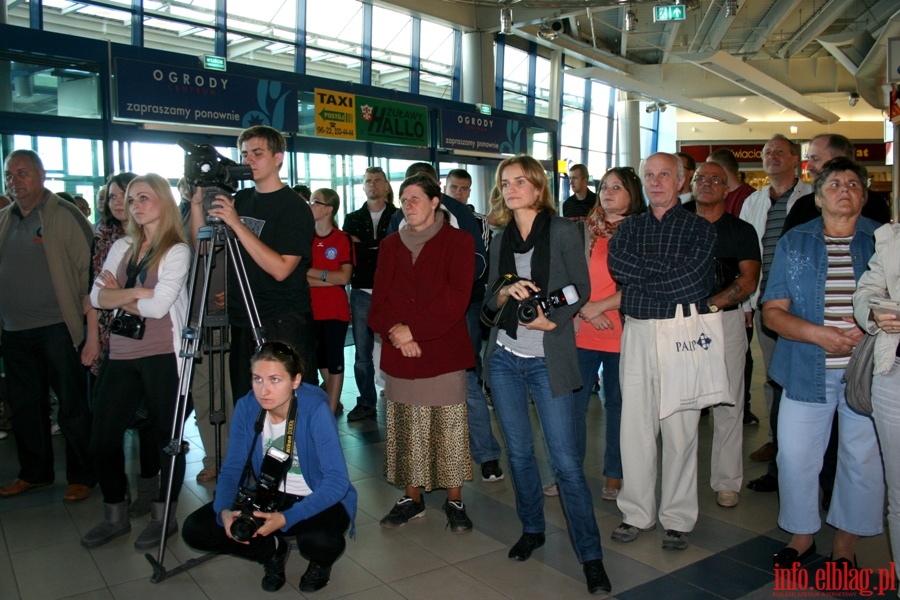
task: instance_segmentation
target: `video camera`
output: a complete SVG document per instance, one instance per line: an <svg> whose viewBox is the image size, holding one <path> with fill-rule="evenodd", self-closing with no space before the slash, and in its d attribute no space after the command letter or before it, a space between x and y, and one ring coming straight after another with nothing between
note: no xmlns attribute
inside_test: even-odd
<svg viewBox="0 0 900 600"><path fill-rule="evenodd" d="M193 186L200 186L204 188L204 197L203 202L204 210L208 213L212 202L216 195L223 194L230 194L236 191L238 181L253 179L252 169L247 165L241 165L218 153L213 146L208 144L196 145L184 139L180 139L176 142L185 151L184 174L185 180ZM220 220L210 218L214 223Z"/></svg>

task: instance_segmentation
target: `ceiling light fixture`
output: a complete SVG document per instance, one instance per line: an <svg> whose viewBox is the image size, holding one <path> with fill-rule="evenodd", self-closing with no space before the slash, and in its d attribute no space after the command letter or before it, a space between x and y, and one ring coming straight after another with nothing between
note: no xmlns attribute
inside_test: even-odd
<svg viewBox="0 0 900 600"><path fill-rule="evenodd" d="M726 18L732 17L736 16L739 8L737 0L724 0L723 3Z"/></svg>
<svg viewBox="0 0 900 600"><path fill-rule="evenodd" d="M636 14L632 9L628 9L625 14L625 32L634 32L636 29L636 25L638 21Z"/></svg>
<svg viewBox="0 0 900 600"><path fill-rule="evenodd" d="M499 33L505 35L512 35L512 10L508 7L505 6L501 8L500 23L500 29Z"/></svg>

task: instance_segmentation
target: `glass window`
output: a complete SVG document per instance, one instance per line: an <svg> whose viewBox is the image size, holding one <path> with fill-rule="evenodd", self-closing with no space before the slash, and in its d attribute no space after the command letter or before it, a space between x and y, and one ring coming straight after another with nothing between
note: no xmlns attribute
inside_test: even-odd
<svg viewBox="0 0 900 600"><path fill-rule="evenodd" d="M527 98L523 95L505 91L503 95L503 109L514 112L526 113L527 109Z"/></svg>
<svg viewBox="0 0 900 600"><path fill-rule="evenodd" d="M509 89L514 88L522 90L527 90L529 79L529 57L527 53L511 46L507 45L504 51L504 88Z"/></svg>
<svg viewBox="0 0 900 600"><path fill-rule="evenodd" d="M372 71L372 85L378 88L389 89L406 92L410 92L410 85L411 71L410 69L377 62L373 62Z"/></svg>
<svg viewBox="0 0 900 600"><path fill-rule="evenodd" d="M611 96L614 90L606 85L596 81L591 81L591 109L593 113L608 115L609 111Z"/></svg>
<svg viewBox="0 0 900 600"><path fill-rule="evenodd" d="M562 144L574 147L582 147L583 119L584 113L580 110L563 107L561 124L560 129L560 138Z"/></svg>
<svg viewBox="0 0 900 600"><path fill-rule="evenodd" d="M373 59L406 66L410 65L412 33L412 17L373 5L372 45Z"/></svg>
<svg viewBox="0 0 900 600"><path fill-rule="evenodd" d="M363 22L362 5L358 0L328 0L307 2L307 46L346 53L360 55L361 51Z"/></svg>
<svg viewBox="0 0 900 600"><path fill-rule="evenodd" d="M101 39L127 44L132 43L130 2L126 3L119 2L125 10L121 10L106 6L93 5L81 2L72 2L65 0L43 0L43 8L44 30L72 35ZM26 15L24 26L29 26L29 21ZM15 11L11 10L10 14L11 18Z"/></svg>
<svg viewBox="0 0 900 600"><path fill-rule="evenodd" d="M227 5L228 16L227 21L227 30L253 34L262 37L288 39L294 39L297 10L297 0L278 2L262 2L258 0L228 0ZM308 2L310 6L318 2Z"/></svg>
<svg viewBox="0 0 900 600"><path fill-rule="evenodd" d="M452 28L422 20L420 30L421 36L420 47L421 70L429 72L451 76L453 71L454 65L455 36Z"/></svg>
<svg viewBox="0 0 900 600"><path fill-rule="evenodd" d="M215 30L211 27L206 27L165 19L153 17L144 17L144 47L190 54L194 55L215 54Z"/></svg>
<svg viewBox="0 0 900 600"><path fill-rule="evenodd" d="M93 150L91 141L86 139L68 139L66 144L67 170L69 174L76 175L93 175L95 171Z"/></svg>
<svg viewBox="0 0 900 600"><path fill-rule="evenodd" d="M14 61L0 61L5 66L11 80L4 83L2 87L13 91L2 100L2 110L26 114L34 114L97 119L101 116L100 84L99 73L95 67L83 65L63 64L42 64L27 62L26 57L19 57Z"/></svg>
<svg viewBox="0 0 900 600"><path fill-rule="evenodd" d="M548 104L550 99L551 75L551 62L547 59L539 56L536 58L535 79L535 91L534 89L535 98L539 101L543 101L544 104ZM535 113L539 116L548 116L545 114Z"/></svg>
<svg viewBox="0 0 900 600"><path fill-rule="evenodd" d="M585 103L585 81L583 78L570 75L564 72L563 77L563 105L580 109L584 107Z"/></svg>

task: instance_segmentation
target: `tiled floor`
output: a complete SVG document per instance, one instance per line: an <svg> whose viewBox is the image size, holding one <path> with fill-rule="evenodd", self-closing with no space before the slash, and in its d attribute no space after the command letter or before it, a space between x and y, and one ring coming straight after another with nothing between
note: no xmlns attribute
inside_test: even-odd
<svg viewBox="0 0 900 600"><path fill-rule="evenodd" d="M547 499L547 543L525 564L509 560L506 552L522 531L515 514L511 481L484 483L478 478L464 487L464 498L476 529L470 534L450 534L440 507L445 496L439 490L427 496L428 514L397 530L384 530L377 523L401 493L382 478L383 409L379 404L379 422L347 423L343 416L338 422L351 479L360 493L356 538L348 541L346 553L334 566L331 583L311 598L368 600L469 598L481 600L570 598L587 597L581 569L569 544L558 498ZM0 600L27 600L116 598L122 600L260 597L261 566L229 557L219 557L158 583L151 583L152 566L132 544L147 517L134 524L132 533L90 552L79 545L79 537L99 520L102 510L99 490L81 504L65 505L60 501L66 485L60 478L55 485L0 502ZM621 519L614 502L600 501L604 416L599 400L591 404L588 426L590 444L586 467L604 543L605 563L613 584L613 597L635 599L768 598L801 595L797 592L776 592L769 560L789 536L776 527L777 495L744 491L737 508L720 509L708 484L712 418L700 419L700 517L688 550L679 553L660 549L661 531L646 533L631 545L610 541L608 535ZM180 519L211 499L213 484L196 484L203 451L193 422L187 430L193 448L188 455L188 476L176 512ZM887 535L861 541L858 556L860 567L887 568L890 563ZM305 597L296 587L307 563L294 551L287 566L289 584L272 597ZM0 481L12 480L18 470L13 439L0 440ZM198 555L175 536L169 542L164 564L169 570ZM766 441L767 422L758 427L745 427L744 457ZM355 404L356 388L350 368L342 400L349 411ZM763 415L760 368L753 385L753 411ZM745 459L745 482L762 474L766 466ZM820 552L827 554L833 530L827 526L816 536ZM550 470L541 450L541 469L548 481ZM62 439L55 439L57 454L62 457ZM352 348L347 348L347 364L352 366ZM495 419L494 431L503 442Z"/></svg>

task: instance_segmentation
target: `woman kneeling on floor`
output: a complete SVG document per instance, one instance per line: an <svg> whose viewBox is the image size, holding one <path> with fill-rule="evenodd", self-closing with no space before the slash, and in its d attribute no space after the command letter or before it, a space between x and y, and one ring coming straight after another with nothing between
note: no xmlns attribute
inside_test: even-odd
<svg viewBox="0 0 900 600"><path fill-rule="evenodd" d="M261 587L266 591L278 591L285 583L285 569L290 550L289 536L295 536L301 556L311 561L298 586L302 592L315 592L328 584L332 565L343 552L346 544L344 534L349 529L352 537L357 494L350 482L334 419L325 393L316 386L301 383L303 368L299 354L286 343L268 341L251 358L252 391L237 402L230 430L229 446L216 487L215 500L191 514L183 525L183 538L190 546L205 551L231 554L259 562L266 568Z"/></svg>

